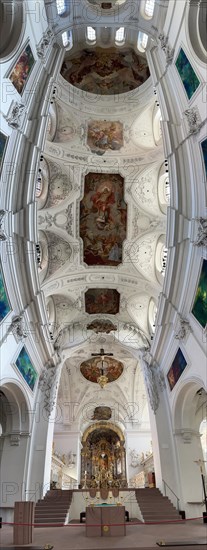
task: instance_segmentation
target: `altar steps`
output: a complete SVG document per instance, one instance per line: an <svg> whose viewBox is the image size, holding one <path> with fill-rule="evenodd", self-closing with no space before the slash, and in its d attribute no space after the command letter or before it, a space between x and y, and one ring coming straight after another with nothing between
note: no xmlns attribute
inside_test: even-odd
<svg viewBox="0 0 207 550"><path fill-rule="evenodd" d="M136 489L135 491L136 497L143 519L145 523L150 522L156 522L165 521L165 523L173 521L180 521L181 517L179 513L168 498L162 495L158 488L152 488L150 489L146 488L144 489Z"/></svg>
<svg viewBox="0 0 207 550"><path fill-rule="evenodd" d="M66 490L56 489L48 491L44 498L44 499L38 501L36 505L35 510L34 527L44 527L47 523L49 527L55 527L62 526L66 524L68 519L69 513L70 503L71 505L73 490Z"/></svg>

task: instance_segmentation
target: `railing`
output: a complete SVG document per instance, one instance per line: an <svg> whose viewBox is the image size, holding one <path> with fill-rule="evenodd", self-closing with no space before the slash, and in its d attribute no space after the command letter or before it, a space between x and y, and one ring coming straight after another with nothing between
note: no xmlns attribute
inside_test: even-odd
<svg viewBox="0 0 207 550"><path fill-rule="evenodd" d="M167 493L166 488L168 488L168 489L173 495L176 499L177 505L177 509L179 513L180 509L180 505L179 504L180 500L179 498L175 493L170 487L164 479L162 479L163 484L164 488L164 495L167 496Z"/></svg>

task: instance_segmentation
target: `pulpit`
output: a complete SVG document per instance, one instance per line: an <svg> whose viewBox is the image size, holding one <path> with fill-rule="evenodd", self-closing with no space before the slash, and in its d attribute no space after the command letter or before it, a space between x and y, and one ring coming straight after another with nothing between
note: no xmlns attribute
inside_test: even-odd
<svg viewBox="0 0 207 550"><path fill-rule="evenodd" d="M125 515L125 506L109 505L96 505L94 506L88 506L86 509L86 536L91 537L106 536L104 537L122 536L126 536Z"/></svg>

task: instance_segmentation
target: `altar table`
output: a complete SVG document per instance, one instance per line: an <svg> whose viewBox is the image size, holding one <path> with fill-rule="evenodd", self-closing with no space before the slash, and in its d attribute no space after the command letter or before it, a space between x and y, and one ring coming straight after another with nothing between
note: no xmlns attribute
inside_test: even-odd
<svg viewBox="0 0 207 550"><path fill-rule="evenodd" d="M86 507L86 536L91 537L106 536L104 537L122 536L126 536L125 515L125 506L98 505L100 506L90 506ZM116 525L121 524L123 525Z"/></svg>

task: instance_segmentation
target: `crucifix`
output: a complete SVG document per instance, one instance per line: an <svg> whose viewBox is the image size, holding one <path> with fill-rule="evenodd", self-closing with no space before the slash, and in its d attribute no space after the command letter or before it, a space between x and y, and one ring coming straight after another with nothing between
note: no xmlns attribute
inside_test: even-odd
<svg viewBox="0 0 207 550"><path fill-rule="evenodd" d="M100 348L100 353L92 353L91 355L95 357L101 357L102 364L101 373L103 376L104 372L104 366L103 368L104 358L105 356L110 357L108 356L113 356L113 353L106 352L105 353L104 348Z"/></svg>
<svg viewBox="0 0 207 550"><path fill-rule="evenodd" d="M100 350L100 353L92 353L91 355L96 357L100 357L101 359L101 364L100 375L97 379L97 381L101 387L103 389L105 385L106 385L108 381L108 377L104 374L104 360L105 356L113 356L113 353L106 353L102 347Z"/></svg>

